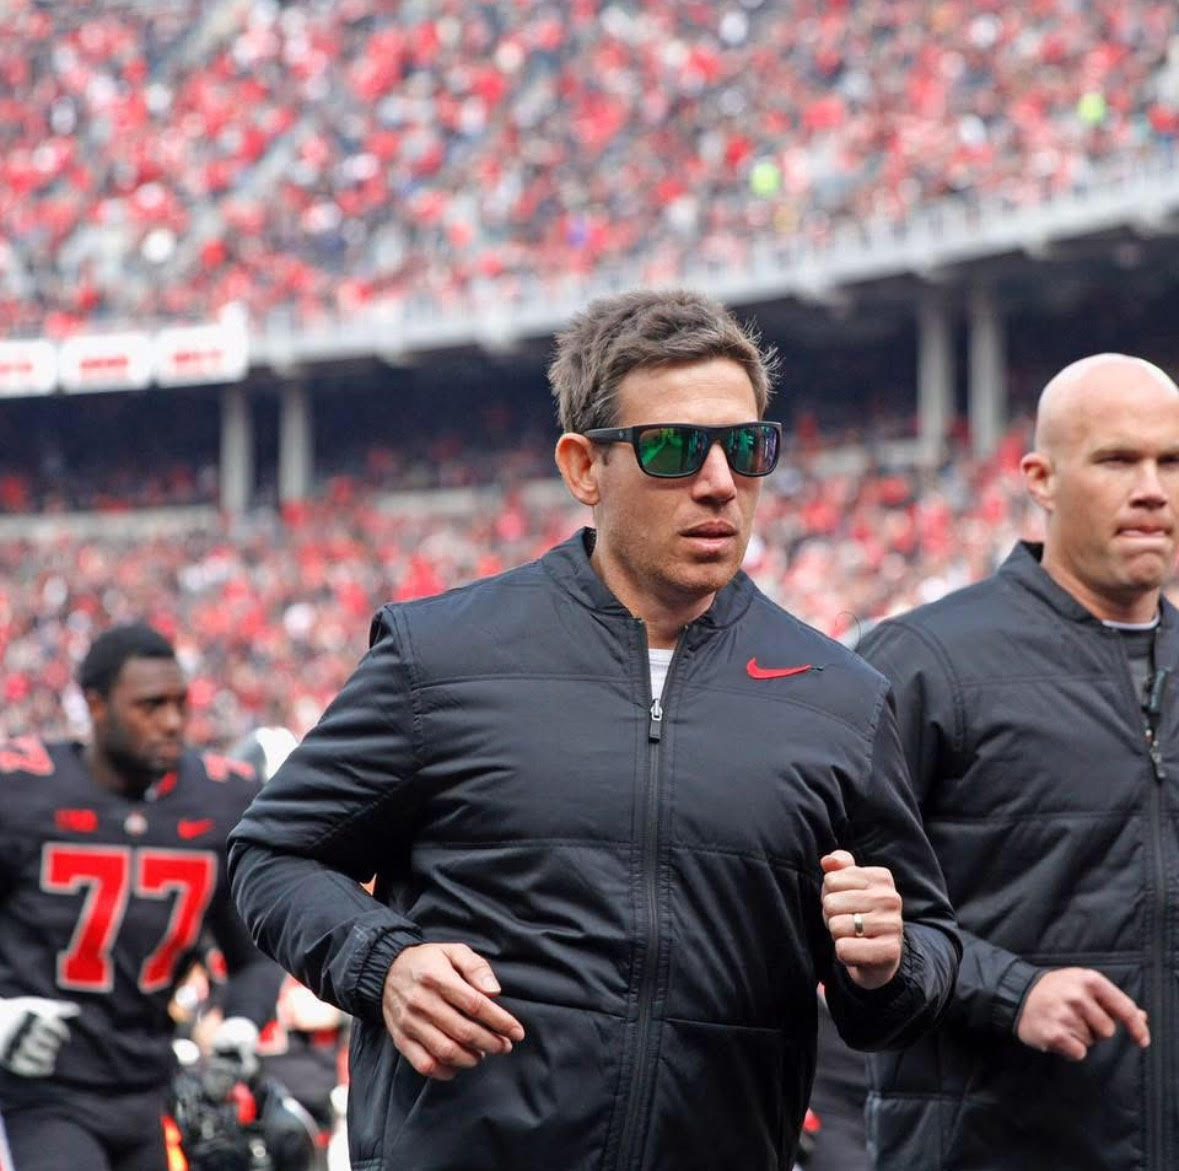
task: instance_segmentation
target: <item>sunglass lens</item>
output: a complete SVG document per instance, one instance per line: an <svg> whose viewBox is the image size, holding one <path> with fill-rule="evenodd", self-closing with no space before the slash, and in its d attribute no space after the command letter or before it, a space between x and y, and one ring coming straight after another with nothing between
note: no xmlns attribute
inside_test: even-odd
<svg viewBox="0 0 1179 1171"><path fill-rule="evenodd" d="M693 428L671 427L654 427L642 431L639 436L638 447L639 460L644 471L651 475L659 477L677 477L691 474L701 463L700 450L707 441L707 437Z"/></svg>
<svg viewBox="0 0 1179 1171"><path fill-rule="evenodd" d="M734 428L729 434L726 446L726 452L731 468L739 474L756 476L766 474L774 469L778 455L778 433L775 427L762 424L751 424Z"/></svg>

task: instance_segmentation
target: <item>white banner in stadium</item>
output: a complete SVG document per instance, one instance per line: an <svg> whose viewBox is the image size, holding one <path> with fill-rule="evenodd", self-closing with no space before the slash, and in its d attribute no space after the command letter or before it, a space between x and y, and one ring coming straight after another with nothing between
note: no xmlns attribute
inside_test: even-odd
<svg viewBox="0 0 1179 1171"><path fill-rule="evenodd" d="M146 388L151 383L153 372L153 351L150 334L127 331L128 333L71 337L62 342L59 349L59 373L61 385L65 390L75 392L110 391Z"/></svg>
<svg viewBox="0 0 1179 1171"><path fill-rule="evenodd" d="M102 335L78 335L57 343L44 339L0 341L0 397L17 397L49 394L59 387L68 392L120 391L142 389L154 383L164 387L235 382L248 374L248 332L244 314L226 312L217 323L162 328L154 333L131 331Z"/></svg>
<svg viewBox="0 0 1179 1171"><path fill-rule="evenodd" d="M237 381L248 371L247 339L244 324L226 322L218 324L164 328L155 337L154 379L162 386L189 385Z"/></svg>
<svg viewBox="0 0 1179 1171"><path fill-rule="evenodd" d="M0 341L0 397L17 397L47 394L53 391L57 384L58 366L57 346L46 340Z"/></svg>

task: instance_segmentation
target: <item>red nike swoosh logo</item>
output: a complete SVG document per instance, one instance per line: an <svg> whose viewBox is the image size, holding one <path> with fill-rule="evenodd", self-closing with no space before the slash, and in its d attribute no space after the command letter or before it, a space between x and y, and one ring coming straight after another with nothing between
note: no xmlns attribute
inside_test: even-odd
<svg viewBox="0 0 1179 1171"><path fill-rule="evenodd" d="M756 679L770 679L786 677L803 673L812 670L811 664L788 667L774 668L764 668L758 665L756 657L752 657L745 666L749 677Z"/></svg>
<svg viewBox="0 0 1179 1171"><path fill-rule="evenodd" d="M98 816L96 811L89 809L62 808L55 812L54 820L57 827L63 830L81 833L91 833L96 831L98 827Z"/></svg>
<svg viewBox="0 0 1179 1171"><path fill-rule="evenodd" d="M189 840L205 834L214 828L215 822L211 819L203 819L193 820L181 819L178 823L177 830L179 837L185 840Z"/></svg>

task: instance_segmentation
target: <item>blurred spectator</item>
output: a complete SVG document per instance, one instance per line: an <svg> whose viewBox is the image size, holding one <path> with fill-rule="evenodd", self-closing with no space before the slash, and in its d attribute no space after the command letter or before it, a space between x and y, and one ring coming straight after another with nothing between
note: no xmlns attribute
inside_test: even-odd
<svg viewBox="0 0 1179 1171"><path fill-rule="evenodd" d="M246 303L257 322L450 308L473 299L498 306L634 261L651 282L673 281L687 261L731 265L801 241L822 246L839 224L898 224L934 199L994 200L1011 208L1038 202L1173 148L1179 129L1179 9L1169 0L1035 0L1018 8L991 0L745 0L627 5L596 0L336 0L63 4L16 0L0 12L0 331L60 334L97 321L207 317L232 300Z"/></svg>

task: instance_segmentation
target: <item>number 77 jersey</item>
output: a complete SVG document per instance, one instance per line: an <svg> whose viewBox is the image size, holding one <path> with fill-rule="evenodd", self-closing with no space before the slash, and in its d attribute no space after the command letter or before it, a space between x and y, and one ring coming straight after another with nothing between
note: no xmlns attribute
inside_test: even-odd
<svg viewBox="0 0 1179 1171"><path fill-rule="evenodd" d="M230 903L225 872L225 838L258 788L250 765L186 751L178 767L139 800L105 790L87 772L80 745L23 738L0 744L0 997L31 995L76 1002L82 1011L70 1024L71 1038L59 1055L53 1080L88 1087L144 1088L163 1084L171 1072L172 1023L167 1008L175 985L208 932L224 952L231 968L270 967L254 950ZM266 1015L269 981L261 979L255 1011L236 1006L247 1015Z"/></svg>

